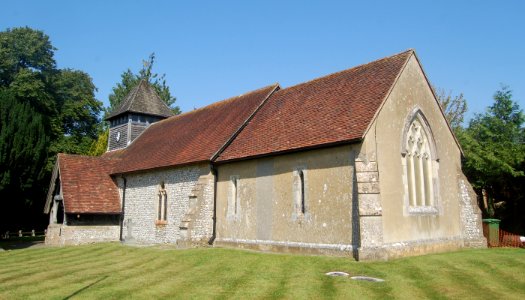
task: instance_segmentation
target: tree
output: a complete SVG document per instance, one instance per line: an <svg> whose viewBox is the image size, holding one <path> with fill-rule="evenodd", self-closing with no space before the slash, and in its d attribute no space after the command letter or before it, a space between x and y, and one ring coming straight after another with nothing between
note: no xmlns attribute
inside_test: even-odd
<svg viewBox="0 0 525 300"><path fill-rule="evenodd" d="M153 52L149 57L147 61L143 61L143 66L137 75L128 69L121 74L121 82L117 83L109 97L110 106L105 109L105 115L107 115L121 103L122 101L141 80L147 80L156 91L159 96L171 109L174 114L180 114L181 112L180 108L174 105L176 101L176 98L172 96L165 79L165 74L159 75L152 72L155 59L155 55ZM88 155L98 156L106 152L107 146L107 142L109 131L107 124L104 124L99 127L98 138L92 142Z"/></svg>
<svg viewBox="0 0 525 300"><path fill-rule="evenodd" d="M502 218L502 226L514 231L525 233L525 224L523 220L525 205L524 200L525 190L523 185L525 160L524 132L523 125L525 119L523 112L512 98L512 92L506 85L494 94L494 102L484 114L477 114L470 122L468 128L459 131L458 137L464 151L465 159L463 166L465 173L474 186L485 198L487 204L481 205L485 216L492 217Z"/></svg>
<svg viewBox="0 0 525 300"><path fill-rule="evenodd" d="M118 106L118 105L141 80L147 80L156 91L160 97L172 110L174 114L180 114L180 108L174 105L177 99L171 95L169 88L166 84L165 74L159 75L152 72L153 67L155 60L155 55L153 52L149 57L147 61L143 61L143 66L139 73L135 74L129 69L124 72L121 76L121 82L116 85L109 97L110 106L107 110L108 113Z"/></svg>
<svg viewBox="0 0 525 300"><path fill-rule="evenodd" d="M455 131L460 128L462 124L464 119L464 115L467 110L467 103L462 93L456 96L452 96L451 92L446 93L444 89L436 89L434 88L436 96L442 108L446 118L450 125L453 130Z"/></svg>
<svg viewBox="0 0 525 300"><path fill-rule="evenodd" d="M10 225L19 226L33 219L36 204L41 202L44 196L44 187L47 173L45 168L48 158L49 144L55 135L58 126L55 126L56 107L51 91L51 78L56 70L56 66L53 56L54 49L48 38L43 32L24 27L20 28L8 29L0 33L0 122L1 126L0 143L0 197L3 207L0 211L0 229L6 229Z"/></svg>
<svg viewBox="0 0 525 300"><path fill-rule="evenodd" d="M9 29L0 33L0 86L9 86L16 76L22 70L33 70L39 73L47 74L52 72L56 69L56 64L53 55L55 49L51 44L48 36L41 31L35 30L28 27Z"/></svg>
<svg viewBox="0 0 525 300"><path fill-rule="evenodd" d="M2 199L2 213L0 217L0 228L7 228L8 224L15 225L21 225L17 212L26 211L30 208L35 197L44 197L39 192L46 174L45 167L50 137L48 130L47 118L36 110L29 102L18 101L15 96L5 89L0 89L0 192L0 199Z"/></svg>
<svg viewBox="0 0 525 300"><path fill-rule="evenodd" d="M87 154L91 156L99 156L105 153L107 149L108 145L109 129L107 129L101 128L100 133L97 139L92 143L90 148Z"/></svg>
<svg viewBox="0 0 525 300"><path fill-rule="evenodd" d="M81 71L68 69L64 69L57 72L53 82L54 98L57 108L56 124L60 124L57 136L51 146L51 150L54 154L62 152L73 154L87 154L92 144L97 138L99 125L101 121L99 116L103 108L102 103L96 99L94 94L96 89L89 75Z"/></svg>
<svg viewBox="0 0 525 300"><path fill-rule="evenodd" d="M41 31L25 27L9 29L0 33L0 130L0 198L4 208L0 210L1 230L6 226L5 220L11 220L12 224L29 224L42 217L43 202L56 152L63 152L84 154L88 151L92 141L96 138L100 120L98 116L102 109L102 103L94 98L95 87L90 77L84 72L67 69L63 70L57 69L54 57L55 48L51 44L48 36Z"/></svg>

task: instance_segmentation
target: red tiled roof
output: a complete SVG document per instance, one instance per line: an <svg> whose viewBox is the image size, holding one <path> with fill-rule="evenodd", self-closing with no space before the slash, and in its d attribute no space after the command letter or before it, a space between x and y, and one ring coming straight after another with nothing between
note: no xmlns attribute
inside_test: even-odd
<svg viewBox="0 0 525 300"><path fill-rule="evenodd" d="M273 85L253 91L249 93L212 104L206 107L160 121L151 125L132 143L119 156L122 160L116 166L112 173L116 174L199 162L210 161L214 156L267 98L277 89L279 85Z"/></svg>
<svg viewBox="0 0 525 300"><path fill-rule="evenodd" d="M101 157L109 159L120 159L120 157L124 151L124 149L118 149L116 150L108 151L102 154Z"/></svg>
<svg viewBox="0 0 525 300"><path fill-rule="evenodd" d="M234 140L220 155L217 161L226 161L290 151L323 145L354 141L361 139L396 79L409 58L413 53L413 49L363 65L346 70L278 91L271 96L257 113Z"/></svg>
<svg viewBox="0 0 525 300"><path fill-rule="evenodd" d="M62 191L64 202L64 208L66 213L117 213L121 213L120 200L117 186L109 174L116 160L100 157L87 156L63 154L58 154L58 160Z"/></svg>

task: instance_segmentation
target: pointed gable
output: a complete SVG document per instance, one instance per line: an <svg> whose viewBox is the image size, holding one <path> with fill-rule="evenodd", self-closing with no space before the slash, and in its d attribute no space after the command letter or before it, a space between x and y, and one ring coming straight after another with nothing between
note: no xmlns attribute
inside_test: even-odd
<svg viewBox="0 0 525 300"><path fill-rule="evenodd" d="M64 209L66 213L95 214L119 214L121 211L119 194L117 186L109 174L116 160L110 158L65 154L59 153L57 159L55 169L53 173L51 188L48 194L45 212L49 212L56 177L59 176L61 193L64 200Z"/></svg>
<svg viewBox="0 0 525 300"><path fill-rule="evenodd" d="M248 93L243 95L218 102L197 110L192 111L152 124L132 143L119 155L120 161L113 170L113 174L123 173L201 162L210 161L231 139L269 96L278 89L278 85L272 85Z"/></svg>
<svg viewBox="0 0 525 300"><path fill-rule="evenodd" d="M280 90L272 95L265 104L234 140L220 155L217 161L225 161L267 155L354 141L361 139L413 51L409 50L398 54L294 86Z"/></svg>
<svg viewBox="0 0 525 300"><path fill-rule="evenodd" d="M112 111L106 119L106 121L124 113L130 112L143 114L164 117L168 117L173 116L173 113L163 100L158 95L152 86L143 78L136 87L134 87L122 101L119 106Z"/></svg>

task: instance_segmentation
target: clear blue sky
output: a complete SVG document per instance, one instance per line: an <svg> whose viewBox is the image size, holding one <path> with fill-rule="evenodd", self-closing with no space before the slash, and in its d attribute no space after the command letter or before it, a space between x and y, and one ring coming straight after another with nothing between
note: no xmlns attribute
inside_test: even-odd
<svg viewBox="0 0 525 300"><path fill-rule="evenodd" d="M415 49L431 82L437 87L446 89L454 94L464 93L469 105L468 118L475 112L483 112L492 102L492 96L502 83L510 86L521 108L525 108L525 1L426 1L189 1L2 1L0 8L0 30L13 27L26 26L45 31L57 49L55 57L59 67L83 70L91 76L98 89L97 98L107 105L109 93L127 67L137 72L150 53L155 52L157 59L153 71L166 74L167 82L181 109L187 111L276 82L285 87L345 69L411 48Z"/></svg>

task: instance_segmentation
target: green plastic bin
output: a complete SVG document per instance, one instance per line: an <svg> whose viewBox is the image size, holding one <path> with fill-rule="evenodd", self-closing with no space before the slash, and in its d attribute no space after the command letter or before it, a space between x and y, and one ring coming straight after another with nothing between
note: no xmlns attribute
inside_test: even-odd
<svg viewBox="0 0 525 300"><path fill-rule="evenodd" d="M498 247L499 245L499 223L502 221L498 219L483 219L483 231L484 235L486 238L489 246L492 247Z"/></svg>

